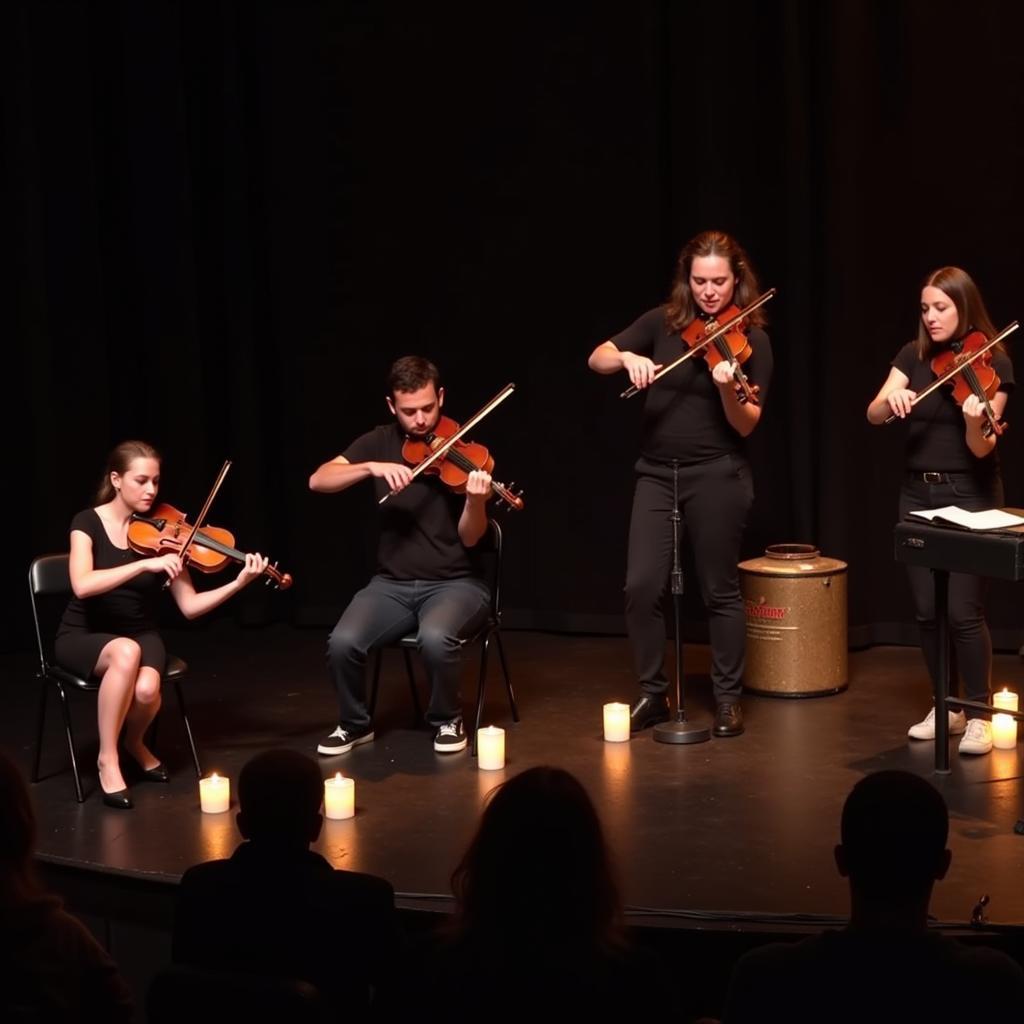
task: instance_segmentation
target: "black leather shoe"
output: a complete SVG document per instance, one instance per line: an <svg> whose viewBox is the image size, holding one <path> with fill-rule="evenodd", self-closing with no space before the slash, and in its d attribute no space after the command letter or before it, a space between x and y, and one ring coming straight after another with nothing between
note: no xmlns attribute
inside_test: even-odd
<svg viewBox="0 0 1024 1024"><path fill-rule="evenodd" d="M126 810L134 808L127 788L110 793L103 791L102 796L104 805L115 809Z"/></svg>
<svg viewBox="0 0 1024 1024"><path fill-rule="evenodd" d="M714 720L713 731L716 736L724 737L740 735L744 732L742 709L739 703L725 703L718 704Z"/></svg>
<svg viewBox="0 0 1024 1024"><path fill-rule="evenodd" d="M141 769L141 780L146 781L160 783L169 783L170 777L166 767L161 763L158 764L149 769Z"/></svg>
<svg viewBox="0 0 1024 1024"><path fill-rule="evenodd" d="M630 715L630 733L636 733L656 724L668 721L670 714L668 699L663 695L654 695L648 694L643 696L633 705Z"/></svg>

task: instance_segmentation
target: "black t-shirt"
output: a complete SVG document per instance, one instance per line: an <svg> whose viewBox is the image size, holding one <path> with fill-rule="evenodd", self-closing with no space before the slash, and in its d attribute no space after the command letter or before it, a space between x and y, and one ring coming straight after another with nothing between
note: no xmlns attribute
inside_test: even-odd
<svg viewBox="0 0 1024 1024"><path fill-rule="evenodd" d="M421 474L409 485L380 507L380 533L377 550L377 573L387 577L400 580L435 580L452 579L479 574L475 554L461 543L458 532L458 524L465 501L464 496L454 493L430 471ZM342 454L351 463L374 461L402 464L403 433L396 423L377 427L356 439ZM385 479L373 478L376 497L381 498L390 490Z"/></svg>
<svg viewBox="0 0 1024 1024"><path fill-rule="evenodd" d="M73 597L62 616L60 632L73 631L108 632L120 635L130 635L157 629L157 610L165 576L145 571L123 585L105 593L84 599ZM70 530L84 532L92 541L93 567L100 570L119 567L146 557L131 550L117 547L112 543L97 512L90 507L78 513L72 520Z"/></svg>
<svg viewBox="0 0 1024 1024"><path fill-rule="evenodd" d="M1018 1020L1024 991L1024 971L1010 956L992 949L964 945L939 934L889 933L848 929L814 936L795 943L765 945L744 955L734 968L723 1017L724 1024L785 1020L791 1023L830 1021L836 1024L871 1022L961 1022L978 1016L978 998L984 999L986 1020Z"/></svg>
<svg viewBox="0 0 1024 1024"><path fill-rule="evenodd" d="M980 460L968 448L965 437L966 425L962 410L953 398L952 388L947 385L939 388L919 403L907 417L906 468L912 471L963 472L998 471L998 451ZM909 378L908 388L919 393L935 379L929 359L922 361L918 358L916 344L913 340L902 347L890 364ZM997 351L993 353L992 366L1001 381L999 390L1009 393L1014 387L1013 366L1007 354Z"/></svg>
<svg viewBox="0 0 1024 1024"><path fill-rule="evenodd" d="M640 454L645 458L665 462L675 460L689 464L705 462L723 455L743 451L743 440L727 421L720 395L707 363L701 356L695 356L658 380L645 394ZM630 326L610 339L618 349L649 357L656 363L666 365L679 358L687 349L679 334L667 326L663 304L645 313ZM760 386L759 400L762 406L767 395L773 368L773 356L768 335L760 328L752 328L748 336L752 354L742 368L752 384Z"/></svg>

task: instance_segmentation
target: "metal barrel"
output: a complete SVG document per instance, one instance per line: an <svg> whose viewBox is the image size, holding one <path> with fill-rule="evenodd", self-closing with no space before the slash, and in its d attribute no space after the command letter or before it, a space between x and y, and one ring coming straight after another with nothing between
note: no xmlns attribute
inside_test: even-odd
<svg viewBox="0 0 1024 1024"><path fill-rule="evenodd" d="M847 617L847 563L823 556L812 545L782 544L768 546L764 556L738 564L746 617L746 657L743 685L750 692L783 697L806 697L839 693L848 686Z"/></svg>

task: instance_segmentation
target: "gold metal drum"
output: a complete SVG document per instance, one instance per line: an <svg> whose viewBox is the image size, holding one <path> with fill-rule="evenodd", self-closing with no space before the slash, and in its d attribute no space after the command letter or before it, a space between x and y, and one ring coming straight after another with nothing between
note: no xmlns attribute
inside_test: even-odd
<svg viewBox="0 0 1024 1024"><path fill-rule="evenodd" d="M740 581L746 615L746 660L743 682L746 689L755 693L786 697L805 697L838 693L848 686L847 619L847 563L822 556L812 545L782 544L769 546L764 556L739 563Z"/></svg>

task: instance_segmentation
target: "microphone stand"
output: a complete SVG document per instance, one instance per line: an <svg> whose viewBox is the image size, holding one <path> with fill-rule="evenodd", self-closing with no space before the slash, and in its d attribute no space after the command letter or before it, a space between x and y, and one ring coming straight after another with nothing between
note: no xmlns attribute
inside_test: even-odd
<svg viewBox="0 0 1024 1024"><path fill-rule="evenodd" d="M656 742L675 744L693 744L708 741L710 737L710 729L692 722L686 719L683 680L683 658L681 628L681 609L684 587L680 556L680 543L679 538L681 518L679 511L678 480L678 461L673 460L673 503L671 516L673 539L673 562L671 574L671 586L674 626L676 710L674 720L656 725L653 729L653 737Z"/></svg>

